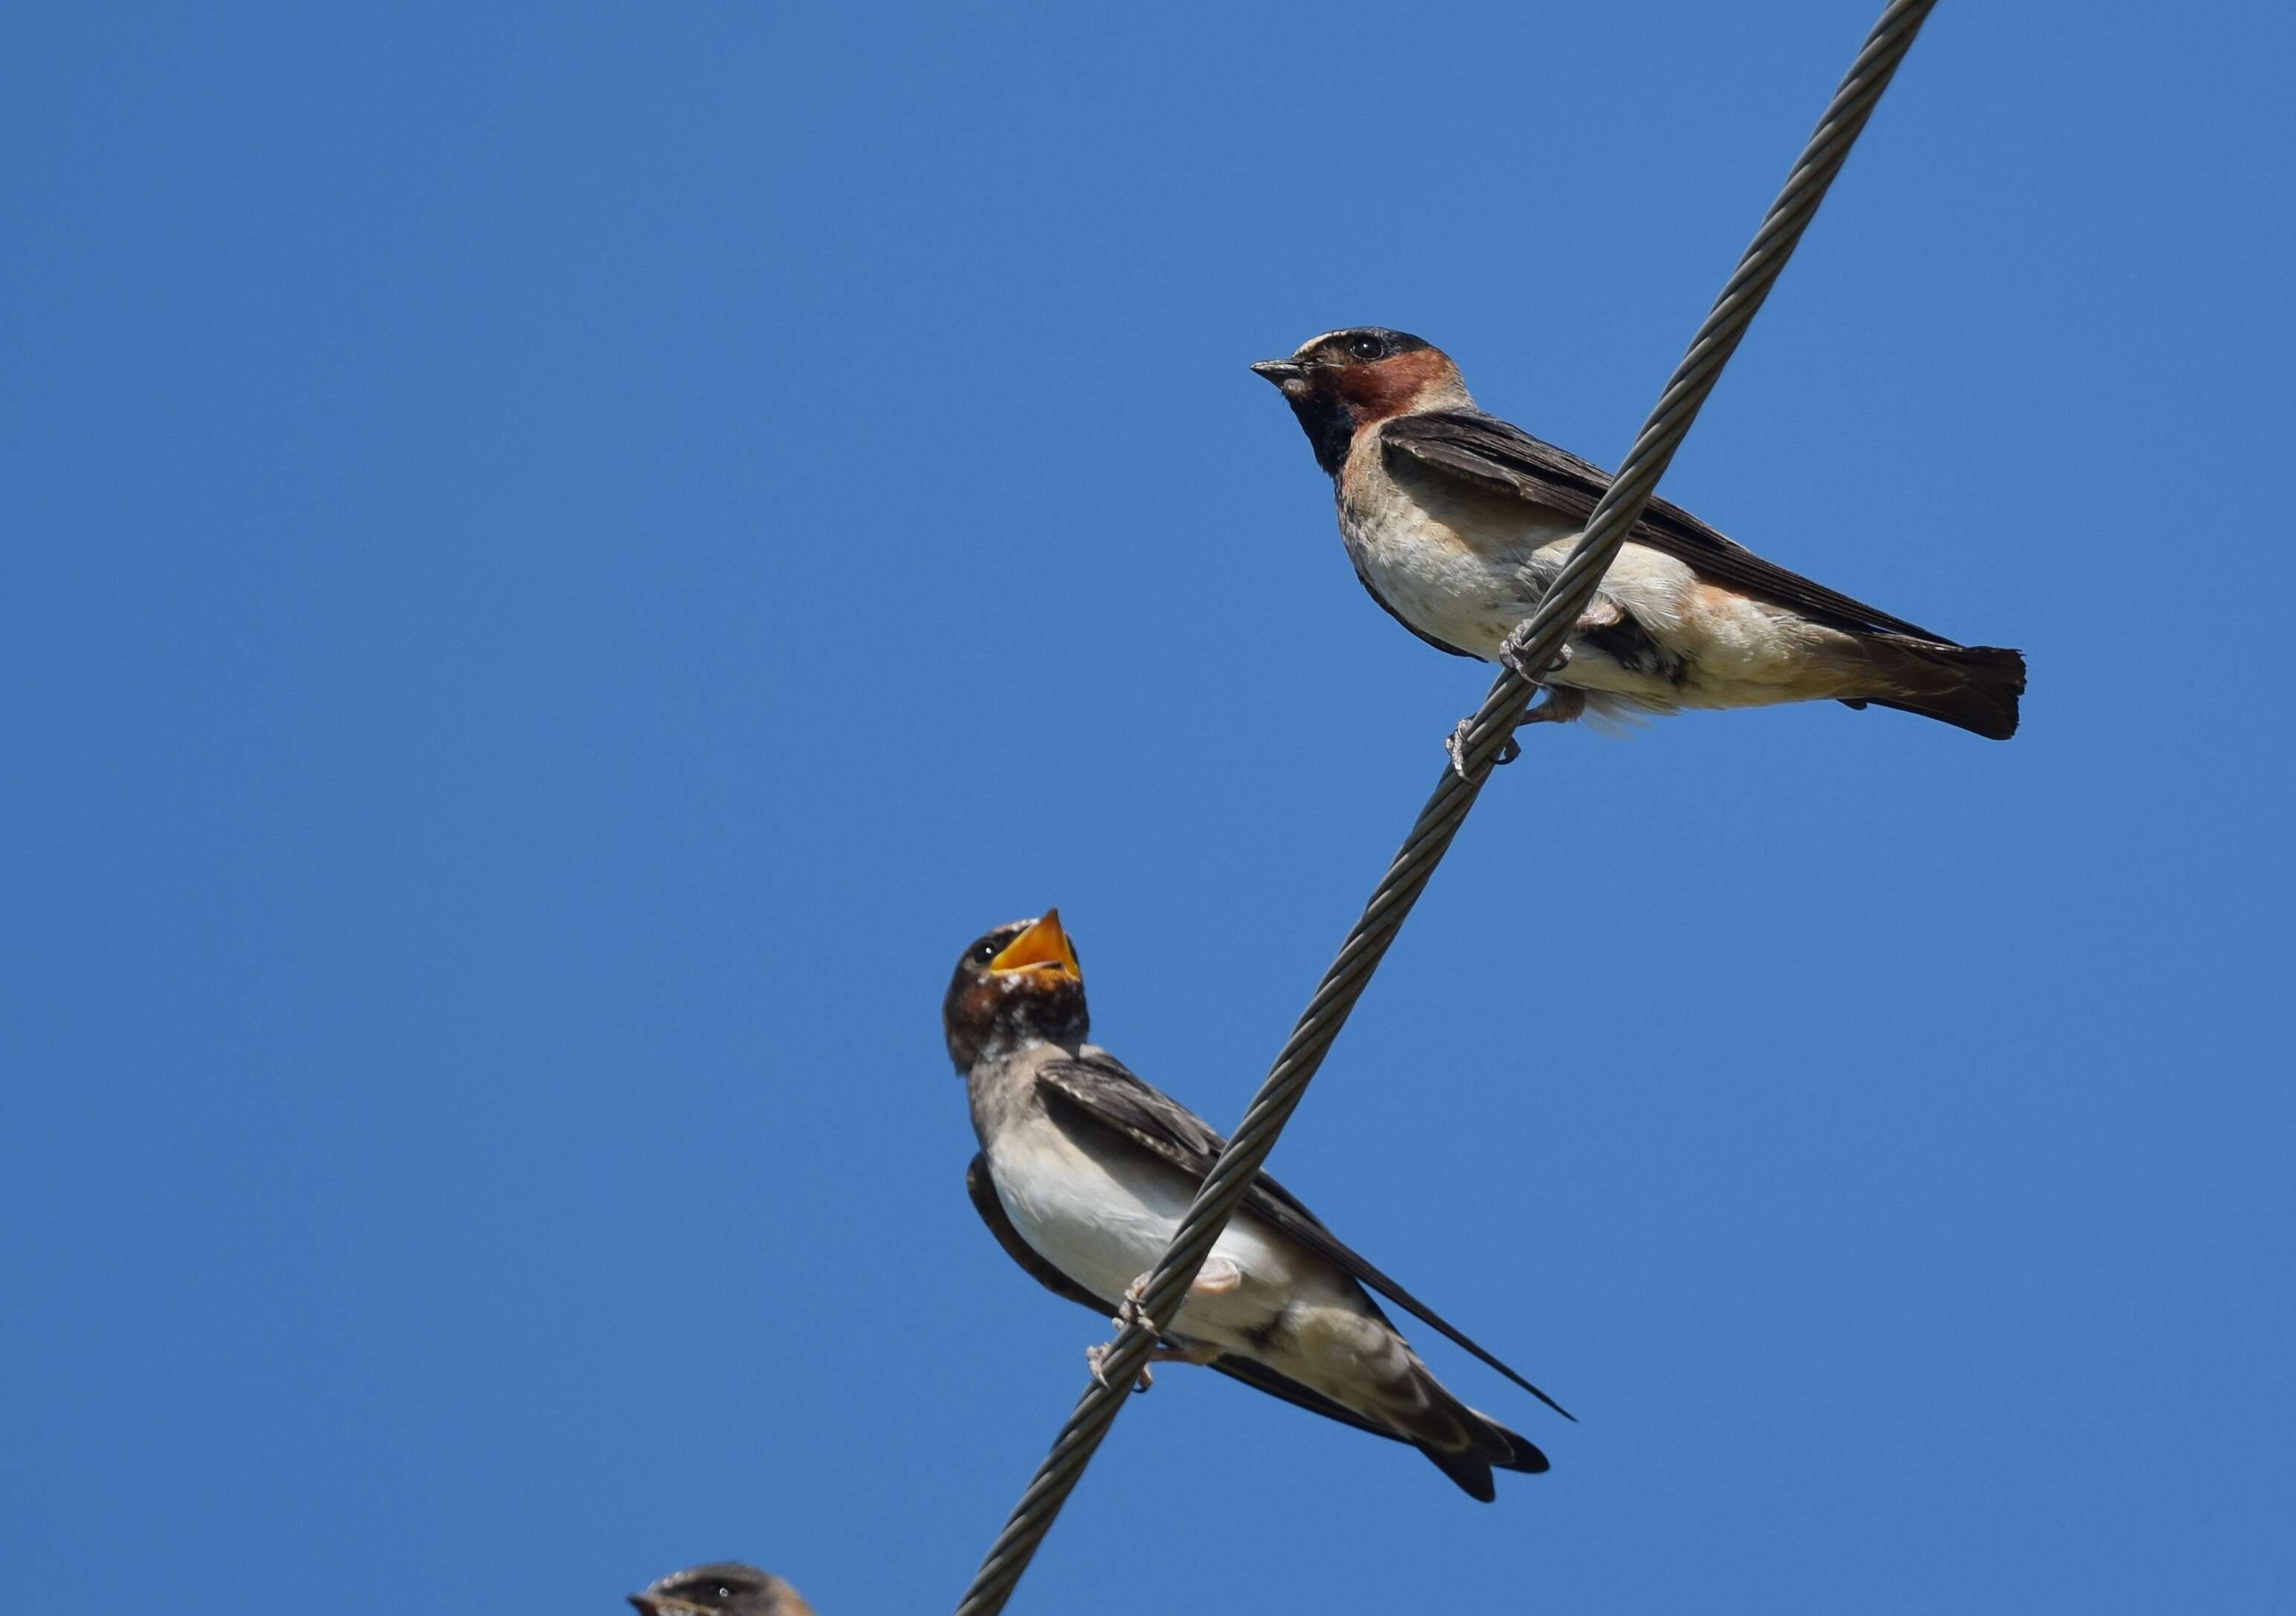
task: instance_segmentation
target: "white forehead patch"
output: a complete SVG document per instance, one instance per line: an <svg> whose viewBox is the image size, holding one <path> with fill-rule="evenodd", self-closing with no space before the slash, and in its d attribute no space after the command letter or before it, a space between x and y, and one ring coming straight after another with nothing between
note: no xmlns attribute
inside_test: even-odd
<svg viewBox="0 0 2296 1616"><path fill-rule="evenodd" d="M1356 328L1339 328L1317 335L1302 343L1294 352L1292 357L1296 359L1317 346L1339 335L1344 331Z"/></svg>

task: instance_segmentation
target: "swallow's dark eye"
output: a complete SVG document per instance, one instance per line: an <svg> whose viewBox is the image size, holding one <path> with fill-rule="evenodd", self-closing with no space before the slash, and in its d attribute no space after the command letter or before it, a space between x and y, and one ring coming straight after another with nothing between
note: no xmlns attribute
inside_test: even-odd
<svg viewBox="0 0 2296 1616"><path fill-rule="evenodd" d="M1356 359L1369 361L1385 357L1386 345L1379 337L1366 333L1355 335L1348 341L1348 350Z"/></svg>
<svg viewBox="0 0 2296 1616"><path fill-rule="evenodd" d="M972 952L972 956L975 961L986 964L994 958L999 951L998 946L993 939L983 941L976 946Z"/></svg>

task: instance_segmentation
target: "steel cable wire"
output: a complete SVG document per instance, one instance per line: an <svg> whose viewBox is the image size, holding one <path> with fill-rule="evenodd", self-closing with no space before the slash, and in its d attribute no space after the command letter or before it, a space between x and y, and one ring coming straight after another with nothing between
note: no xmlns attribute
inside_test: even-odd
<svg viewBox="0 0 2296 1616"><path fill-rule="evenodd" d="M992 1616L1002 1610L1168 1323L1481 790L1502 747L1521 721L1537 685L1512 669L1501 672L1459 743L1459 767L1447 770L1317 989L1143 1291L1138 1317L1123 1325L958 1605L956 1616ZM1521 635L1521 666L1548 671L1807 226L1936 0L1892 0L1875 24L1749 247L1691 344L1567 562Z"/></svg>

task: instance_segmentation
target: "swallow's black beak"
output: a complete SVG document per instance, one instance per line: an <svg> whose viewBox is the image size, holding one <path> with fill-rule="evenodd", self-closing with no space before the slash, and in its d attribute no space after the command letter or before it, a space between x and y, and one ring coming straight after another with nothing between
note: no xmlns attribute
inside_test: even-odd
<svg viewBox="0 0 2296 1616"><path fill-rule="evenodd" d="M1256 374L1282 389L1304 380L1305 371L1302 365L1289 360L1270 360L1254 363L1250 368Z"/></svg>
<svg viewBox="0 0 2296 1616"><path fill-rule="evenodd" d="M633 1594L627 1595L628 1602L644 1616L661 1616L660 1607L657 1601L646 1595L641 1594Z"/></svg>

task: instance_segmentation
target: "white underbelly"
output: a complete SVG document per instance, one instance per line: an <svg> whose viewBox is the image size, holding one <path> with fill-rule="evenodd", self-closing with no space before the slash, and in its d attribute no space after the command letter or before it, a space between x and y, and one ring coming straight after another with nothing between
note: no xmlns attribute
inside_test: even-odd
<svg viewBox="0 0 2296 1616"><path fill-rule="evenodd" d="M1623 547L1604 574L1597 602L1628 615L1680 664L1678 671L1627 665L1602 647L1573 636L1571 660L1553 683L1622 700L1619 710L1669 711L1682 706L1742 706L1807 697L1812 630L1791 611L1703 584L1686 562L1656 550L1633 543ZM1396 497L1365 520L1341 524L1352 557L1381 598L1422 634L1491 661L1508 632L1535 611L1543 578L1553 578L1581 535L1567 523L1526 524L1502 552L1471 546L1447 523L1406 499Z"/></svg>
<svg viewBox="0 0 2296 1616"><path fill-rule="evenodd" d="M1000 1202L1025 1242L1073 1280L1112 1303L1162 1256L1186 1210L1192 1190L1180 1174L1144 1162L1115 1169L1077 1148L1057 1128L1044 1120L1011 1129L989 1158L990 1174ZM1280 1312L1300 1284L1298 1250L1257 1224L1242 1218L1231 1221L1214 1248L1214 1255L1235 1264L1243 1283L1224 1296L1191 1295L1172 1326L1178 1333L1227 1345L1236 1344Z"/></svg>
<svg viewBox="0 0 2296 1616"><path fill-rule="evenodd" d="M1495 660L1505 635L1530 610L1520 572L1535 547L1545 540L1567 536L1570 530L1564 523L1525 529L1519 547L1494 555L1468 545L1451 524L1397 494L1371 507L1342 514L1342 534L1356 566L1382 600L1420 633L1486 660Z"/></svg>
<svg viewBox="0 0 2296 1616"><path fill-rule="evenodd" d="M1357 555L1365 577L1382 599L1419 633L1485 660L1495 660L1503 638L1525 611L1521 603L1507 601L1507 578L1474 555L1455 550L1435 551L1406 566L1397 565L1386 553L1374 548Z"/></svg>

